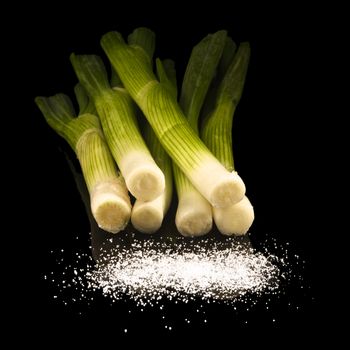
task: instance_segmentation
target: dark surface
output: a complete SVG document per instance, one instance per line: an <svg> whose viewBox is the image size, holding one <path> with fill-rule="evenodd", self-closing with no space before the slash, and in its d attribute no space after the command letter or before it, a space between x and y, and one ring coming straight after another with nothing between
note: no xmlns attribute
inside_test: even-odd
<svg viewBox="0 0 350 350"><path fill-rule="evenodd" d="M226 28L235 41L251 41L252 54L245 90L234 120L234 146L236 166L247 186L247 193L256 210L256 219L251 230L252 244L259 249L269 236L273 236L281 246L290 241L290 250L306 261L304 269L294 272L303 275L305 291L301 291L299 282L293 282L279 300L270 301L272 311L266 311L266 300L261 300L247 312L245 304L235 313L228 307L217 305L208 306L207 312L210 323L204 328L193 313L192 328L186 328L177 320L196 309L168 304L170 317L177 326L171 334L214 334L230 338L233 328L281 329L310 332L323 322L317 264L318 242L323 233L314 226L317 216L313 211L314 177L313 169L317 160L314 143L316 117L313 112L314 98L310 92L317 70L318 43L313 40L317 28L306 13L290 10L264 16L257 8L254 13L218 9L212 13L210 9L201 17L191 17L184 8L173 13L170 5L162 16L120 9L115 14L107 8L98 15L92 8L83 15L76 15L68 9L46 9L44 15L34 15L22 29L25 37L22 49L26 54L26 64L20 71L22 81L29 81L22 93L22 104L24 111L18 119L33 136L27 142L29 155L22 160L34 191L26 224L30 229L25 235L21 251L24 269L20 305L13 315L33 321L26 324L38 327L48 326L51 332L62 331L72 323L76 326L97 324L108 327L113 325L116 337L123 336L124 325L128 323L129 335L136 334L142 330L161 335L167 333L156 310L144 312L135 311L126 318L126 311L133 307L130 302L114 307L99 296L90 308L83 305L66 307L53 299L55 286L42 280L44 271L54 271L60 268L50 252L64 249L68 263L72 252L78 249L88 252L90 224L67 162L65 152L72 156L72 152L47 125L33 101L35 96L64 92L71 95L76 80L68 58L71 52L103 54L98 42L102 34L110 30L117 30L126 35L138 26L148 26L157 33L157 57L175 59L180 82L192 46L208 33ZM170 214L167 220L174 220Z"/></svg>

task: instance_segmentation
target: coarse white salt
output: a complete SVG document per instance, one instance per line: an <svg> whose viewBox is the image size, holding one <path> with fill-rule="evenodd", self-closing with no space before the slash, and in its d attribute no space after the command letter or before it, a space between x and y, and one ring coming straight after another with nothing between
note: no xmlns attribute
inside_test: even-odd
<svg viewBox="0 0 350 350"><path fill-rule="evenodd" d="M150 303L164 297L170 300L180 300L185 301L198 296L204 300L233 300L243 296L248 293L261 293L267 290L273 290L278 288L279 269L273 262L275 257L262 254L249 247L238 245L234 240L222 242L208 239L199 241L192 241L190 245L184 241L179 240L176 244L151 240L134 240L131 245L126 247L119 245L105 253L99 263L91 270L87 272L88 288L95 290L101 290L104 295L116 299L121 299L127 295L143 304Z"/></svg>

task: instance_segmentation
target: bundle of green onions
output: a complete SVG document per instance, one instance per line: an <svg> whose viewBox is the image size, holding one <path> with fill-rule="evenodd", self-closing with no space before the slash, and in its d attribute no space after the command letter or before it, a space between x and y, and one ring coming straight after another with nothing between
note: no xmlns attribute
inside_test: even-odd
<svg viewBox="0 0 350 350"><path fill-rule="evenodd" d="M175 219L177 229L184 236L198 236L208 233L212 229L213 217L218 230L225 235L241 235L247 232L254 219L253 209L245 194L245 185L234 168L232 145L232 123L233 115L242 94L250 53L249 43L242 43L237 50L234 42L227 35L225 30L207 36L195 46L191 54L183 80L179 100L177 96L176 74L173 61L156 59L156 73L153 72L153 55L155 48L155 34L147 28L138 28L129 35L126 43L118 32L109 32L102 37L101 44L112 66L111 84L101 58L94 55L71 55L71 61L80 84L75 90L81 111L77 119L69 98L62 94L47 98L37 97L36 101L50 126L67 141L77 154L90 195L92 213L99 226L105 230L114 233L123 230L131 218L132 225L140 232L151 233L158 231L171 202L173 174L178 197L178 206ZM132 210L128 190L135 200ZM202 117L201 128L198 122Z"/></svg>

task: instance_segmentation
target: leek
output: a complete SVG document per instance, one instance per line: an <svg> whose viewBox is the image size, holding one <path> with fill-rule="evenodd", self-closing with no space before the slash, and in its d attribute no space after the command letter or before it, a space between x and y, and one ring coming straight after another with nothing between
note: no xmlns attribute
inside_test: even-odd
<svg viewBox="0 0 350 350"><path fill-rule="evenodd" d="M192 51L183 80L180 98L180 105L190 124L194 131L198 134L198 118L207 92L214 75L225 45L226 39L226 31L220 31L216 33L208 35L195 46ZM178 205L175 220L176 226L179 232L185 236L199 236L208 233L212 227L212 211L210 203L199 193L175 163L173 163L174 176L178 197Z"/></svg>
<svg viewBox="0 0 350 350"><path fill-rule="evenodd" d="M48 124L61 136L67 141L76 153L80 163L90 196L91 211L99 227L109 232L116 233L124 229L130 219L131 207L130 201L124 180L118 172L103 135L98 118L96 115L93 107L82 88L78 85L75 90L80 109L79 117L75 117L75 112L71 101L68 96L61 94L46 98L44 97L38 97L34 100L43 114Z"/></svg>
<svg viewBox="0 0 350 350"><path fill-rule="evenodd" d="M208 149L191 127L172 93L164 84L159 82L153 72L149 57L142 48L137 45L129 45L125 43L121 35L116 32L109 32L103 36L101 42L102 46L123 84L132 97L140 107L165 150L198 190L213 206L222 207L231 205L242 199L245 193L245 186L240 177L234 172L229 172L215 157Z"/></svg>
<svg viewBox="0 0 350 350"><path fill-rule="evenodd" d="M211 112L204 120L201 130L201 137L207 146L225 167L228 171L234 171L234 161L232 147L232 126L233 116L242 94L250 56L250 48L249 43L241 43L219 86L215 95L215 103ZM213 208L213 212L214 220L220 232L226 235L242 235L246 233L250 227L254 219L254 211L249 199L245 196L241 201L233 205L223 208Z"/></svg>
<svg viewBox="0 0 350 350"><path fill-rule="evenodd" d="M137 125L135 111L136 107L127 91L122 86L112 89L108 81L107 74L103 63L99 56L91 55L79 55L71 54L71 61L79 80L93 101L100 119L105 137L112 154L126 182L127 187L133 196L137 199L144 200L151 200L159 196L164 191L165 183L164 176L152 157L141 135Z"/></svg>

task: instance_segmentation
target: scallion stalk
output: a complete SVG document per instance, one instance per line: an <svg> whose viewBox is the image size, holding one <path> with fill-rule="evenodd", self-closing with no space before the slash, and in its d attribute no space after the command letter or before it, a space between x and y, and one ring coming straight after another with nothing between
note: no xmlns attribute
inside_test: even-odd
<svg viewBox="0 0 350 350"><path fill-rule="evenodd" d="M100 119L105 137L112 154L126 182L127 187L133 196L138 199L145 200L151 200L159 196L164 191L165 183L164 175L156 164L149 151L140 133L136 120L135 109L136 107L129 94L123 87L119 87L112 89L108 81L107 74L103 63L100 57L93 55L79 55L71 54L71 61L80 82L94 102L98 115Z"/></svg>
<svg viewBox="0 0 350 350"><path fill-rule="evenodd" d="M225 31L219 31L214 34L210 34L200 41L193 49L187 66L182 85L180 99L180 105L193 130L198 134L198 118L206 95L214 75L225 45L227 35ZM212 209L210 204L191 183L175 163L173 163L175 181L178 197L178 204L175 221L178 231L185 236L200 236L209 232L212 227Z"/></svg>
<svg viewBox="0 0 350 350"><path fill-rule="evenodd" d="M75 90L80 109L79 117L75 117L75 112L71 101L68 96L61 94L46 98L44 97L37 97L35 101L43 114L48 124L61 136L67 141L76 153L80 163L90 196L91 211L99 227L109 232L116 233L124 229L129 220L131 212L131 205L124 179L118 172L103 135L99 121L92 106L82 88L78 86Z"/></svg>
<svg viewBox="0 0 350 350"><path fill-rule="evenodd" d="M159 230L162 224L164 217L168 210L171 202L173 188L172 181L172 165L169 157L160 143L150 126L146 125L143 135L148 146L157 164L163 172L165 179L165 191L155 199L151 201L146 201L136 200L132 209L131 217L131 221L134 227L139 231L145 233L153 233Z"/></svg>
<svg viewBox="0 0 350 350"><path fill-rule="evenodd" d="M102 46L123 84L143 112L159 140L167 152L196 188L213 206L222 207L228 206L237 202L243 198L245 191L244 183L236 173L227 171L224 167L207 148L191 127L175 98L166 86L158 81L152 70L152 66L148 56L143 49L136 45L127 45L120 34L116 32L111 32L104 35L101 41Z"/></svg>
<svg viewBox="0 0 350 350"><path fill-rule="evenodd" d="M233 116L242 94L250 56L250 44L245 42L240 45L217 90L212 92L215 97L211 112L204 120L201 130L201 137L207 146L225 167L228 171L234 171L234 161L232 147L232 126ZM213 212L214 220L220 232L226 235L243 235L248 231L254 219L254 211L249 199L245 196L242 200L235 204L224 208L213 208Z"/></svg>
<svg viewBox="0 0 350 350"><path fill-rule="evenodd" d="M157 138L148 122L144 120L143 131L143 136L148 147L153 157L157 164L163 172L165 179L165 191L158 197L150 201L146 201L136 200L133 207L131 215L131 221L133 225L138 231L151 234L159 230L162 224L164 217L168 210L171 202L173 188L172 181L172 173L171 160ZM129 44L142 48L149 58L151 63L153 57L155 40L153 32L140 28L129 35L128 40ZM176 95L176 74L173 61L166 60L158 66L162 68L158 70L158 74L162 82L168 86ZM119 78L112 67L112 75L114 82L118 82Z"/></svg>

